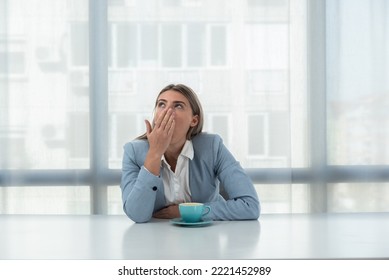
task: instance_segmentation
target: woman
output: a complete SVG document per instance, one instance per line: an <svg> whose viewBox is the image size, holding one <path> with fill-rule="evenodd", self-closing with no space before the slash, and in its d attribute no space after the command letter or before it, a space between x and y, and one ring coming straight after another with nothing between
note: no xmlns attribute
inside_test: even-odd
<svg viewBox="0 0 389 280"><path fill-rule="evenodd" d="M201 202L211 207L211 211L206 217L215 220L232 220L255 219L259 218L260 206L254 186L240 165L224 145L221 138L217 135L202 133L203 121L203 113L201 105L195 93L187 86L180 84L167 86L159 93L155 105L155 112L153 124L146 120L146 133L125 145L124 150L121 186L124 212L134 221L139 223L149 221L152 217L170 219L180 217L178 204L182 202Z"/></svg>

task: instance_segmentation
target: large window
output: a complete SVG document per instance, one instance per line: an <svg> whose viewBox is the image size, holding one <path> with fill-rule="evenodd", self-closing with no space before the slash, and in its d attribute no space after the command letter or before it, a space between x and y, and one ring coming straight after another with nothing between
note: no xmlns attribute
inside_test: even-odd
<svg viewBox="0 0 389 280"><path fill-rule="evenodd" d="M152 118L154 101L159 91L169 83L185 83L197 92L205 110L205 131L219 133L228 147L252 178L261 200L263 213L389 211L389 150L387 146L389 131L387 111L389 96L388 66L389 62L389 8L385 1L361 0L328 1L288 0L267 1L261 0L232 1L228 0L147 0L118 1L114 0L47 0L43 6L40 0L0 0L0 214L46 213L75 214L121 214L120 173L123 145L145 131L144 119Z"/></svg>

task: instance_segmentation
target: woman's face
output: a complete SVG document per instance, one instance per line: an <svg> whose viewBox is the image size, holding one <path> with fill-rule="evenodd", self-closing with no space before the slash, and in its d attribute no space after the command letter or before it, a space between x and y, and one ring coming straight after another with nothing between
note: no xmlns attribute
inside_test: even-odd
<svg viewBox="0 0 389 280"><path fill-rule="evenodd" d="M198 124L198 115L194 116L192 109L189 102L187 98L179 92L172 90L168 90L159 95L157 101L155 111L155 115L154 120L156 120L161 112L170 108L174 111L175 127L172 138L171 144L182 144L186 141L186 137L188 130Z"/></svg>

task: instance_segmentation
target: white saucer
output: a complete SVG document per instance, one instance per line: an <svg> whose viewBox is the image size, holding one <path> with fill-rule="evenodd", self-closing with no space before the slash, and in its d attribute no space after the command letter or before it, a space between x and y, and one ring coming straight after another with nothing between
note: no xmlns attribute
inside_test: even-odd
<svg viewBox="0 0 389 280"><path fill-rule="evenodd" d="M175 225L186 226L192 227L196 227L210 225L212 222L212 220L202 220L198 222L192 222L194 223L189 222L185 222L182 218L176 218L169 221Z"/></svg>

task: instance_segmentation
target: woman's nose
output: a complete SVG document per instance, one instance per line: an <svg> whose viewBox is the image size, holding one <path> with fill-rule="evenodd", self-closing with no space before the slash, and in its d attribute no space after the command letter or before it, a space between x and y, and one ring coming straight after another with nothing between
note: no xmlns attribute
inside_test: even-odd
<svg viewBox="0 0 389 280"><path fill-rule="evenodd" d="M175 105L173 104L169 104L166 106L166 110L172 109L170 110L175 111Z"/></svg>

